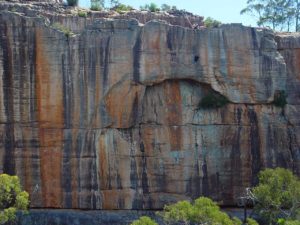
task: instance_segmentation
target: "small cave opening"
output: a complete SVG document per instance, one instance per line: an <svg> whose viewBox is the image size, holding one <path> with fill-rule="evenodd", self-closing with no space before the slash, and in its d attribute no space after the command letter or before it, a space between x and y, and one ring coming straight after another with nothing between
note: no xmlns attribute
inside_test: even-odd
<svg viewBox="0 0 300 225"><path fill-rule="evenodd" d="M195 63L199 61L199 56L197 55L194 56L194 61Z"/></svg>

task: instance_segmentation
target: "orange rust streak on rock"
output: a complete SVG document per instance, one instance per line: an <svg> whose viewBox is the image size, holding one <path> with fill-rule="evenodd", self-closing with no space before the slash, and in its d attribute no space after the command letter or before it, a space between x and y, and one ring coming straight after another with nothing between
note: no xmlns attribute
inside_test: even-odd
<svg viewBox="0 0 300 225"><path fill-rule="evenodd" d="M99 141L99 177L101 181L101 189L106 189L108 188L107 179L107 172L109 169L107 163L108 161L106 153L106 149L105 136L103 135L101 135Z"/></svg>
<svg viewBox="0 0 300 225"><path fill-rule="evenodd" d="M51 74L46 54L44 54L46 48L43 44L42 36L43 34L41 30L37 29L36 34L36 87L37 109L37 115L40 129L39 132L40 146L41 144L40 153L40 165L43 200L43 207L51 207L58 208L62 207L61 173L62 150L63 130L62 132L63 120L63 106L61 85L58 85L58 78Z"/></svg>
<svg viewBox="0 0 300 225"><path fill-rule="evenodd" d="M166 116L166 121L167 121L169 125L180 125L182 121L182 102L180 89L180 85L178 81L173 81L171 82L166 82L164 89L165 93L165 97L166 111L167 109ZM169 130L169 139L171 147L171 150L180 150L182 145L182 138L181 127L179 126L171 126Z"/></svg>
<svg viewBox="0 0 300 225"><path fill-rule="evenodd" d="M130 127L132 124L135 118L132 118L134 107L135 101L138 100L139 95L142 89L142 86L137 85L133 86L132 87L130 81L126 81L117 89L114 90L107 95L105 101L106 108L110 116L113 120L114 121L114 125L118 127Z"/></svg>

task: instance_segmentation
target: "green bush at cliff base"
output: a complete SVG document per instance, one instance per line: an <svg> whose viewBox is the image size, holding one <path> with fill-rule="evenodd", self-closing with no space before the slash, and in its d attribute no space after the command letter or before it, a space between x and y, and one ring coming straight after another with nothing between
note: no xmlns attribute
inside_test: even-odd
<svg viewBox="0 0 300 225"><path fill-rule="evenodd" d="M165 206L164 211L160 214L164 220L168 224L208 224L229 225L240 225L243 223L239 219L235 218L231 219L226 213L222 212L217 204L210 199L205 197L201 197L196 199L193 204L187 201L180 201L172 205Z"/></svg>
<svg viewBox="0 0 300 225"><path fill-rule="evenodd" d="M78 0L67 0L68 7L69 6L77 6L78 4Z"/></svg>
<svg viewBox="0 0 300 225"><path fill-rule="evenodd" d="M280 220L279 218L277 222L278 224L279 225L300 225L300 220L286 220L282 218L280 218Z"/></svg>
<svg viewBox="0 0 300 225"><path fill-rule="evenodd" d="M12 176L5 174L1 174L0 177L0 224L4 224L8 222L13 221L16 219L16 214L17 210L22 210L23 212L27 212L27 210L29 203L29 196L27 192L21 190L21 187L19 179L17 176Z"/></svg>
<svg viewBox="0 0 300 225"><path fill-rule="evenodd" d="M274 96L273 104L278 107L284 108L283 107L287 104L286 97L287 99L287 95L284 90L280 90L282 91L277 91Z"/></svg>
<svg viewBox="0 0 300 225"><path fill-rule="evenodd" d="M277 224L279 218L282 218L288 221L293 220L299 219L300 213L300 183L299 178L295 176L292 172L286 169L280 168L274 169L267 169L259 173L259 183L257 187L253 188L253 193L255 202L254 209L257 215L259 215L263 223L270 224ZM294 222L287 222L290 223Z"/></svg>
<svg viewBox="0 0 300 225"><path fill-rule="evenodd" d="M202 98L200 102L199 107L206 108L219 108L224 106L229 103L229 101L226 97L216 93L210 93L208 94Z"/></svg>
<svg viewBox="0 0 300 225"><path fill-rule="evenodd" d="M136 219L133 223L130 224L133 225L158 225L155 221L150 218L146 216L144 216L140 217L137 221Z"/></svg>

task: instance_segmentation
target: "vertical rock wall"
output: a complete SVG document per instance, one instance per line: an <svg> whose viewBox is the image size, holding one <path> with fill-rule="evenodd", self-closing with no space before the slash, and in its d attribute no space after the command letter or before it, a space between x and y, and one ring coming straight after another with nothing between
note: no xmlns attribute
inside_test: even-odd
<svg viewBox="0 0 300 225"><path fill-rule="evenodd" d="M195 30L153 21L141 26L136 20L98 19L77 35L68 35L44 23L44 18L31 18L15 13L0 11L0 172L18 175L31 197L31 207L98 209L157 209L170 202L206 195L227 205L233 205L245 188L257 182L257 174L262 168L280 166L289 168L299 175L300 169L298 93L299 80L298 49L299 37L276 35L268 30L262 30L236 25L224 25L220 28ZM222 95L228 98L229 104L219 109L206 109L198 105L201 99L211 93ZM277 91L286 91L288 104L282 109L271 104Z"/></svg>

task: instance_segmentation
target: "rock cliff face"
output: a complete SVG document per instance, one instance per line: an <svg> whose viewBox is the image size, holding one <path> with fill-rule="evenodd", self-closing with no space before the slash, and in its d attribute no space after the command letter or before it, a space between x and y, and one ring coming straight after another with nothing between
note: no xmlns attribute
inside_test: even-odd
<svg viewBox="0 0 300 225"><path fill-rule="evenodd" d="M157 209L168 203L184 199L190 199L203 195L209 196L225 205L234 205L245 188L257 182L257 174L262 168L279 166L289 168L300 176L300 114L299 110L300 96L300 36L293 34L275 34L269 30L244 27L240 25L224 25L219 28L195 30L169 24L162 21L152 21L141 25L137 20L107 19L96 19L84 25L81 32L73 35L69 32L62 32L42 17L29 17L20 13L1 10L0 18L0 172L18 174L25 188L31 194L31 207L99 209ZM225 96L230 101L226 106L215 109L202 108L199 104L201 99L211 93ZM277 107L272 103L278 91L286 91L288 104L283 108ZM69 27L77 24L76 19Z"/></svg>

